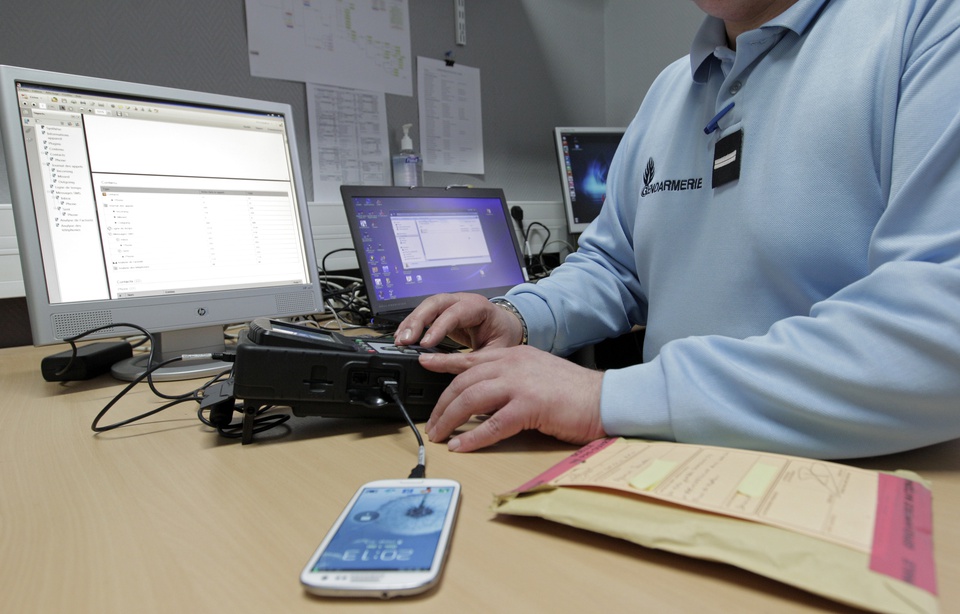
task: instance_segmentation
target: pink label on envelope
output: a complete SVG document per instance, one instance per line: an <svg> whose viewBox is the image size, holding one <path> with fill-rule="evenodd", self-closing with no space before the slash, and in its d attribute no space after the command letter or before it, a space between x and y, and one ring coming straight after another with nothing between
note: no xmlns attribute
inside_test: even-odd
<svg viewBox="0 0 960 614"><path fill-rule="evenodd" d="M586 445L573 454L536 477L514 490L514 492L524 492L538 486L549 483L549 482L570 469L582 463L589 458L617 441L617 438L607 438L594 441Z"/></svg>
<svg viewBox="0 0 960 614"><path fill-rule="evenodd" d="M893 475L880 473L879 480L876 521L871 554L870 569L874 571L903 581L937 595L932 530L932 496L930 490L920 483Z"/></svg>

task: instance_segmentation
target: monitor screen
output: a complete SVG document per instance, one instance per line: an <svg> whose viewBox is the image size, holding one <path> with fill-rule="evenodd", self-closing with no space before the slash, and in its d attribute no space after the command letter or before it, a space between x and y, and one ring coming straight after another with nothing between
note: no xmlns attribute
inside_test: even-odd
<svg viewBox="0 0 960 614"><path fill-rule="evenodd" d="M163 355L219 351L224 347L224 325L242 323L261 316L290 316L317 312L322 302L289 105L21 68L2 66L0 70L0 118L34 345L51 344L99 326L133 322L154 334ZM132 333L118 327L94 335L101 337ZM174 377L191 376L189 365Z"/></svg>
<svg viewBox="0 0 960 614"><path fill-rule="evenodd" d="M503 191L497 188L419 188L343 185L341 190L348 221L375 320L399 320L428 296L439 293L472 292L491 297L503 293L526 280L524 264Z"/></svg>
<svg viewBox="0 0 960 614"><path fill-rule="evenodd" d="M556 127L554 131L554 141L560 172L563 197L569 232L580 233L597 217L605 200L607 175L614 155L624 133L624 128Z"/></svg>

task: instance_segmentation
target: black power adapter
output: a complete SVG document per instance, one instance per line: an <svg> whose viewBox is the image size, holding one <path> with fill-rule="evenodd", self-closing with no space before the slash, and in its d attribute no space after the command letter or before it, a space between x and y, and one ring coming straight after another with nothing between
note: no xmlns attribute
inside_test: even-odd
<svg viewBox="0 0 960 614"><path fill-rule="evenodd" d="M84 380L93 378L109 371L116 362L132 357L132 347L130 343L125 341L113 341L109 342L98 342L78 347L76 357L71 364L72 350L68 350L43 358L41 362L41 372L44 379L50 382Z"/></svg>

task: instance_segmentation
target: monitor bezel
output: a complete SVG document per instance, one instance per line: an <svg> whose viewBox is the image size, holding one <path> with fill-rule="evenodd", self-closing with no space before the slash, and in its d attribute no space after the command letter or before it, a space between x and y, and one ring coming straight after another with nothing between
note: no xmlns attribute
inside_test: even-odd
<svg viewBox="0 0 960 614"><path fill-rule="evenodd" d="M34 346L49 345L93 327L92 323L118 324L129 321L155 333L241 324L260 316L282 317L303 315L322 310L323 302L307 202L305 196L295 134L292 107L288 104L191 90L5 65L0 65L0 124L26 299ZM177 104L202 105L278 115L284 118L307 273L307 283L270 285L256 288L198 292L173 296L156 296L60 303L50 303L44 272L34 199L30 181L17 92L18 82L53 88L77 89L107 95L128 96ZM116 327L89 335L90 339L130 334L136 331ZM67 334L62 323L76 320L77 324Z"/></svg>
<svg viewBox="0 0 960 614"><path fill-rule="evenodd" d="M626 131L626 127L595 127L573 126L554 127L553 136L555 155L558 166L563 205L569 234L580 234L593 222L580 222L576 220L573 206L567 186L567 179L565 169L565 158L563 148L563 134L595 134L599 135L614 134L622 137Z"/></svg>

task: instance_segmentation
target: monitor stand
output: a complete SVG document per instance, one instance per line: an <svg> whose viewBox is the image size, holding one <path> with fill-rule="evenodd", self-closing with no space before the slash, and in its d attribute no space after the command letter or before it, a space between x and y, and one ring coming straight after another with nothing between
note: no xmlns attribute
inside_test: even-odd
<svg viewBox="0 0 960 614"><path fill-rule="evenodd" d="M224 331L221 325L153 333L155 362L159 363L165 360L188 354L200 354L221 353L225 351ZM203 378L211 378L231 368L229 363L214 359L180 360L152 372L153 381L170 381ZM116 363L111 370L113 377L125 381L132 381L138 378L147 370L149 357L147 352Z"/></svg>

